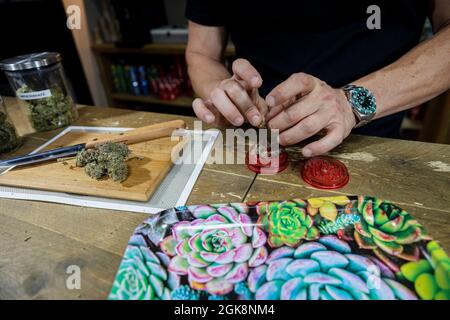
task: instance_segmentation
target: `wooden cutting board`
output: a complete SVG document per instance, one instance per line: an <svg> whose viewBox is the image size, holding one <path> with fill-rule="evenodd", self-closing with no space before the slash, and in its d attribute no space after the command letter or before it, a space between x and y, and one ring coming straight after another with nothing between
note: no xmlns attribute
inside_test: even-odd
<svg viewBox="0 0 450 320"><path fill-rule="evenodd" d="M139 201L148 201L151 196L172 166L171 155L172 148L177 145L179 141L171 141L171 137L166 137L130 145L129 147L133 154L142 158L133 158L127 161L129 168L129 177L121 183L115 182L109 178L98 180L92 179L85 174L84 168L75 167L75 159L59 162L54 161L28 166L14 168L0 177L0 184L10 186L36 189L110 198ZM92 139L103 138L107 133L102 134L89 132L69 132L50 145L45 149L50 149L82 143Z"/></svg>

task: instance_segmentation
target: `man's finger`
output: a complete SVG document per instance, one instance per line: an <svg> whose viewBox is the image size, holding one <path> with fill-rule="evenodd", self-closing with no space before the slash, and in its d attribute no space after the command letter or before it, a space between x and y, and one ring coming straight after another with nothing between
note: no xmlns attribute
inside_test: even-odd
<svg viewBox="0 0 450 320"><path fill-rule="evenodd" d="M203 121L209 124L211 124L215 122L215 116L207 107L205 103L202 99L198 98L193 101L193 109L198 118Z"/></svg>
<svg viewBox="0 0 450 320"><path fill-rule="evenodd" d="M262 117L265 122L265 117L269 111L269 109L265 101L259 94L259 90L257 89L252 89L251 94L251 99L253 103L254 103L262 116ZM260 125L261 123L257 124Z"/></svg>
<svg viewBox="0 0 450 320"><path fill-rule="evenodd" d="M275 106L270 108L266 116L266 120L269 121L272 119L282 111L285 109L286 109L298 101L300 100L295 97L292 98L287 100L281 104ZM267 105L266 101L265 104Z"/></svg>
<svg viewBox="0 0 450 320"><path fill-rule="evenodd" d="M224 90L219 88L215 88L211 93L211 101L221 114L232 124L236 126L240 126L244 123L244 119L237 107L234 104L227 95Z"/></svg>
<svg viewBox="0 0 450 320"><path fill-rule="evenodd" d="M309 116L302 120L294 126L285 131L280 134L280 144L284 146L292 145L304 140L314 135L323 129L327 123L328 119L319 113L315 113Z"/></svg>
<svg viewBox="0 0 450 320"><path fill-rule="evenodd" d="M238 59L233 62L232 69L233 73L237 80L241 80L245 81L246 89L259 88L262 84L262 78L257 70L252 66L248 60L244 59Z"/></svg>
<svg viewBox="0 0 450 320"><path fill-rule="evenodd" d="M266 115L266 121L269 122L279 114L284 109L282 105L277 105L277 106L270 108Z"/></svg>
<svg viewBox="0 0 450 320"><path fill-rule="evenodd" d="M270 128L275 129L279 129L281 132L293 126L303 119L313 114L318 110L318 106L310 99L305 98L305 99L300 100L289 107L284 109L271 119L268 124Z"/></svg>
<svg viewBox="0 0 450 320"><path fill-rule="evenodd" d="M252 125L257 126L261 123L262 119L261 115L257 107L253 102L248 93L242 85L236 81L232 80L227 80L222 83L220 87L225 91L227 95L234 104L249 121Z"/></svg>
<svg viewBox="0 0 450 320"><path fill-rule="evenodd" d="M266 98L266 101L269 107L274 107L278 105L282 104L291 99L296 100L300 97L305 95L311 92L314 88L316 84L316 79L313 77L304 73L297 73L292 75L286 80L280 84L271 91Z"/></svg>
<svg viewBox="0 0 450 320"><path fill-rule="evenodd" d="M343 130L336 126L330 128L327 132L326 136L319 140L311 143L306 146L302 149L302 152L305 157L310 157L320 155L325 153L333 149L342 143L344 134L343 135Z"/></svg>
<svg viewBox="0 0 450 320"><path fill-rule="evenodd" d="M259 94L259 89L257 88L251 88L247 90L247 91L253 104L256 106L262 116L265 117L266 115L269 111L269 109L265 100ZM242 87L246 88L248 87L244 80L234 80L237 81ZM260 125L260 124L261 123L257 124Z"/></svg>

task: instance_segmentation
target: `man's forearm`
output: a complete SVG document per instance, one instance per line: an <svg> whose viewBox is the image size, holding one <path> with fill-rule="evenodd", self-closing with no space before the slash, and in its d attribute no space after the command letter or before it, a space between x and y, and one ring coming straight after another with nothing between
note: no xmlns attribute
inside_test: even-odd
<svg viewBox="0 0 450 320"><path fill-rule="evenodd" d="M378 118L417 106L431 99L444 92L450 88L450 26L447 26L438 33L432 38L422 43L394 63L353 83L368 88L375 94L377 101L377 113L376 118Z"/></svg>
<svg viewBox="0 0 450 320"><path fill-rule="evenodd" d="M188 71L192 84L194 90L199 97L207 101L212 90L223 80L231 77L230 73L222 62L203 55L199 53L191 52L187 52L186 57L188 67Z"/></svg>

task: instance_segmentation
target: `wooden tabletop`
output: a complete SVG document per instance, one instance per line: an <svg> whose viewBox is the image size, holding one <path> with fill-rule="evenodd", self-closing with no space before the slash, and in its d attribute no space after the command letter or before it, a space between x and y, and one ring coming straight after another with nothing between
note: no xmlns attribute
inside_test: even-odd
<svg viewBox="0 0 450 320"><path fill-rule="evenodd" d="M127 242L137 225L147 218L145 214L80 207L58 204L7 199L0 199L0 299L103 299L107 297ZM432 236L441 242L446 250L450 250L450 145L444 145L358 136L351 136L332 153L347 165L351 176L350 182L346 187L336 191L317 190L305 184L298 175L299 152L294 148L290 150L290 167L283 173L272 176L257 175L248 171L244 165L228 165L206 164L188 200L188 204L234 202L264 200L275 200L344 194L355 194L370 195L391 201L409 211L424 225ZM93 126L137 127L178 118L183 119L192 128L194 118L118 109L82 106L80 110L80 119L75 124ZM28 135L17 154L28 152L42 144L59 131ZM81 290L70 290L66 288L67 268L70 264L81 267ZM15 107L13 100L7 99L8 107Z"/></svg>

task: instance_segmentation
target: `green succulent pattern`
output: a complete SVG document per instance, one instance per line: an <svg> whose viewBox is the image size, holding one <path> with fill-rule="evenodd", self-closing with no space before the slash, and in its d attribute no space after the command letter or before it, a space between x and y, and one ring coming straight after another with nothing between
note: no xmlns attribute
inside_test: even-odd
<svg viewBox="0 0 450 320"><path fill-rule="evenodd" d="M405 211L391 203L372 197L339 196L333 197L264 202L185 206L169 209L147 219L136 230L129 242L112 287L109 300L231 300L235 299L246 300L347 300L354 299L377 300L413 300L417 299L446 300L450 299L450 259L437 242L427 235L423 227Z"/></svg>
<svg viewBox="0 0 450 320"><path fill-rule="evenodd" d="M375 254L385 261L388 259L385 254L411 261L415 261L419 259L419 247L412 245L422 240L429 240L431 239L425 232L422 226L405 211L392 204L389 202L370 197L361 197L358 197L358 211L361 215L362 219L356 226L354 233L354 238L361 248L370 249L374 249Z"/></svg>
<svg viewBox="0 0 450 320"><path fill-rule="evenodd" d="M400 275L414 284L415 290L421 299L428 300L450 300L450 258L436 241L430 241L426 247L426 254L424 259L403 264L400 269Z"/></svg>
<svg viewBox="0 0 450 320"><path fill-rule="evenodd" d="M261 208L264 212L260 211L260 218L259 222L263 225L268 232L269 236L268 240L270 245L273 247L279 247L283 245L294 247L298 246L303 239L312 240L319 238L319 230L313 224L313 218L306 212L304 204L300 202L288 201L284 202L273 202L269 204L265 204L267 210L263 209L263 205Z"/></svg>

